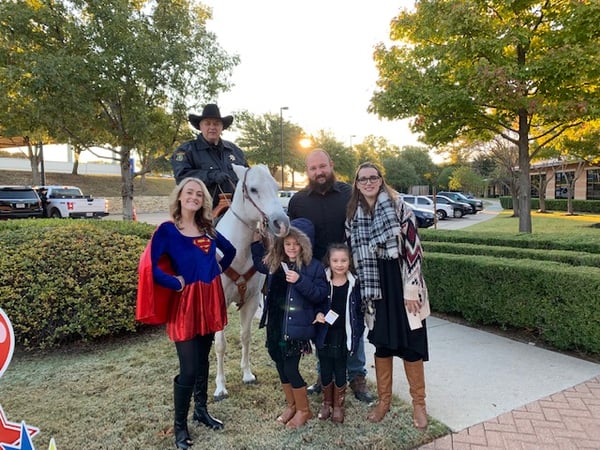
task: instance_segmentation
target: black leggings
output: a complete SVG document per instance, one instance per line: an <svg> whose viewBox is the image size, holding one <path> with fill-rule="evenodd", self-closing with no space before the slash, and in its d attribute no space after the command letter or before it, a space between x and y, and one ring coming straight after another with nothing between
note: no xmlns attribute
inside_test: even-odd
<svg viewBox="0 0 600 450"><path fill-rule="evenodd" d="M341 351L342 355L334 357L324 356L320 353L318 354L320 367L321 381L323 386L328 386L335 378L335 383L337 387L345 386L347 378L346 374L347 366L347 351Z"/></svg>
<svg viewBox="0 0 600 450"><path fill-rule="evenodd" d="M304 380L299 371L299 366L301 355L299 354L294 356L282 357L278 357L275 361L280 380L282 384L291 384L294 389L300 388L306 385Z"/></svg>
<svg viewBox="0 0 600 450"><path fill-rule="evenodd" d="M185 386L190 386L194 385L198 376L208 378L209 366L209 355L214 337L214 333L203 335L197 335L193 338L187 341L175 342L175 344L179 360L180 370L178 380L178 384Z"/></svg>

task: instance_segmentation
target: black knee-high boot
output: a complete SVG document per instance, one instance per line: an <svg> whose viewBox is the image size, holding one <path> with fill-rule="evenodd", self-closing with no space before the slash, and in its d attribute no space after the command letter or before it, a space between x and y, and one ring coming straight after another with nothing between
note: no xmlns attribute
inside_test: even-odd
<svg viewBox="0 0 600 450"><path fill-rule="evenodd" d="M223 429L224 425L223 422L211 416L207 410L207 399L208 379L209 369L207 365L201 367L194 386L194 399L195 405L193 417L193 420L202 424L214 430L218 430Z"/></svg>
<svg viewBox="0 0 600 450"><path fill-rule="evenodd" d="M190 449L193 444L193 442L190 437L187 424L187 419L193 388L193 386L183 386L178 383L178 377L175 377L174 382L174 397L175 415L174 424L175 444L178 449Z"/></svg>

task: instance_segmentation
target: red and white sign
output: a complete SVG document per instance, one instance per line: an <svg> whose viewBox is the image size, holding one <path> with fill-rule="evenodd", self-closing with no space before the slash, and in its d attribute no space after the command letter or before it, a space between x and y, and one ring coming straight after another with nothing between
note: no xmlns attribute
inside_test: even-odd
<svg viewBox="0 0 600 450"><path fill-rule="evenodd" d="M12 358L15 340L12 326L7 316L0 307L0 378L7 368Z"/></svg>

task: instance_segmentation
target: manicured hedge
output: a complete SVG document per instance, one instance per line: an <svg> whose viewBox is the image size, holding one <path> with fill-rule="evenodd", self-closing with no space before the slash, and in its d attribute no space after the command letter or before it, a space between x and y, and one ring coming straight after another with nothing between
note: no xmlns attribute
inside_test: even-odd
<svg viewBox="0 0 600 450"><path fill-rule="evenodd" d="M505 234L452 230L427 230L419 230L425 252L425 274L430 291L431 304L434 311L456 314L475 324L491 324L512 329L528 330L536 334L548 344L558 349L573 350L595 354L600 353L600 247L600 241L583 238L574 233L555 235Z"/></svg>
<svg viewBox="0 0 600 450"><path fill-rule="evenodd" d="M55 347L70 342L97 338L136 330L134 317L137 282L137 265L142 251L155 227L131 222L74 220L66 219L36 219L4 222L0 224L0 246L3 250L0 256L0 305L12 322L17 344L26 349Z"/></svg>
<svg viewBox="0 0 600 450"><path fill-rule="evenodd" d="M600 200L584 200L572 199L573 211L583 213L591 213L596 214L600 213ZM568 211L568 199L546 199L545 204L546 211ZM510 210L513 209L512 197L499 197L502 208ZM539 210L539 198L531 198L531 210Z"/></svg>
<svg viewBox="0 0 600 450"><path fill-rule="evenodd" d="M546 235L540 234L529 234L525 233L515 234L504 234L482 233L460 230L446 230L420 229L419 233L423 241L428 241L462 243L476 244L494 246L536 249L572 251L595 254L600 254L600 239L595 240L583 239L574 233L560 235L550 238Z"/></svg>
<svg viewBox="0 0 600 450"><path fill-rule="evenodd" d="M596 267L574 266L555 262L430 252L424 260L424 270L430 292L430 300L433 311L459 314L472 323L491 324L534 331L545 341L558 349L566 349L598 354L600 350L600 303L597 298L600 291L600 269Z"/></svg>
<svg viewBox="0 0 600 450"><path fill-rule="evenodd" d="M424 241L423 244L424 251L428 254L431 252L470 255L523 259L527 259L539 261L552 261L559 262L575 266L590 266L600 268L600 254L596 254L578 251L558 250L536 249L487 245L469 243L463 242L459 243L428 241Z"/></svg>

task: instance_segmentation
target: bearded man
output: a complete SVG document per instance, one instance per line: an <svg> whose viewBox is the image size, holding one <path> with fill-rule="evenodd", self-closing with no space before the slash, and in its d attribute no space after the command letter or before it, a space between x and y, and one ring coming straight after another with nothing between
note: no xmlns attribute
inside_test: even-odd
<svg viewBox="0 0 600 450"><path fill-rule="evenodd" d="M328 153L322 149L315 149L306 156L306 171L309 182L308 186L295 194L290 200L288 207L288 214L290 219L307 218L313 223L315 230L315 240L313 248L313 255L317 260L322 260L330 243L346 242L345 231L346 210L348 202L351 196L352 188L349 184L336 180L334 169L334 163ZM357 351L353 355L348 354L347 365L347 372L349 384L356 398L361 401L369 403L375 399L369 392L366 382L367 371L365 367L366 359L364 348L364 339L360 339ZM322 389L320 374L316 382L306 390L310 393L320 393Z"/></svg>

